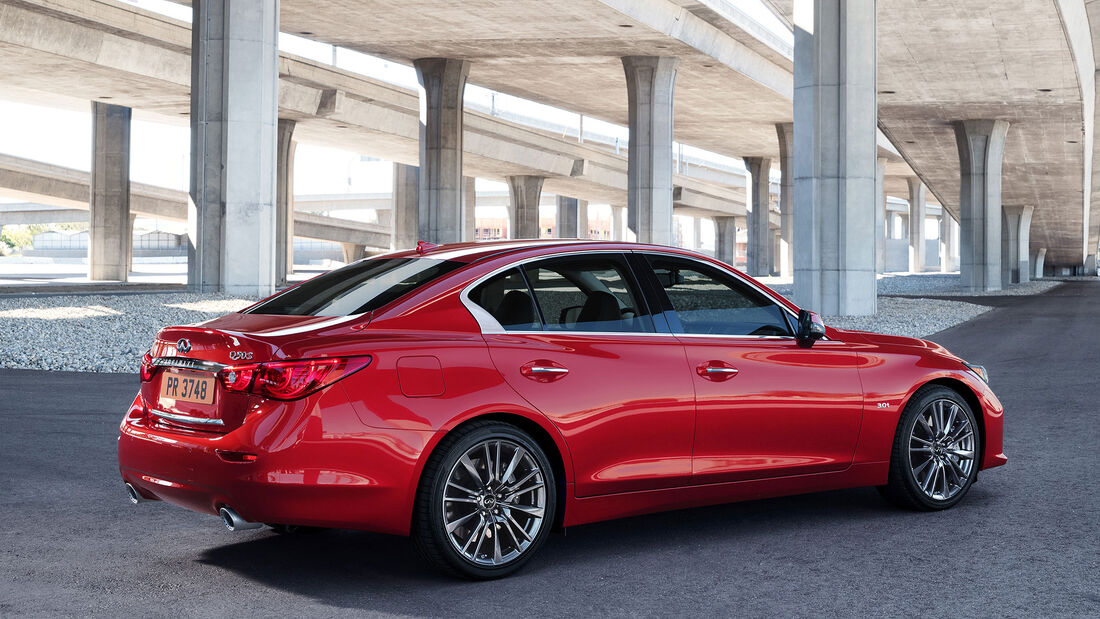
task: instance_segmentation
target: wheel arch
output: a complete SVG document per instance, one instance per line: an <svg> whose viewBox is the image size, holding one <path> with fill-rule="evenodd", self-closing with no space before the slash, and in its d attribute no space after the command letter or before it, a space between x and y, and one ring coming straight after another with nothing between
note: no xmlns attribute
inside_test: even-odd
<svg viewBox="0 0 1100 619"><path fill-rule="evenodd" d="M414 502L425 481L424 473L428 460L434 456L445 438L461 431L472 423L487 421L496 421L515 426L529 435L542 449L550 462L555 478L557 507L552 527L559 528L564 520L564 515L568 498L567 488L572 479L571 460L560 434L556 437L541 423L524 414L502 411L496 411L467 416L440 430L433 441L423 453L418 464L412 498ZM410 509L410 525L412 516Z"/></svg>

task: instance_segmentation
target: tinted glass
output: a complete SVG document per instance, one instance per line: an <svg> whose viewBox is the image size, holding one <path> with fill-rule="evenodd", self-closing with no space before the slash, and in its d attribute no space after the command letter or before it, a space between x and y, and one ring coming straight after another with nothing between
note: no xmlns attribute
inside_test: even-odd
<svg viewBox="0 0 1100 619"><path fill-rule="evenodd" d="M281 293L250 309L247 313L266 314L324 316L344 316L362 313L379 308L429 282L460 267L464 263L420 258L380 258L360 261L311 279Z"/></svg>
<svg viewBox="0 0 1100 619"><path fill-rule="evenodd" d="M673 319L678 318L683 333L700 334L777 336L792 336L785 312L774 301L735 278L716 269L690 260L649 256L649 261L675 312Z"/></svg>
<svg viewBox="0 0 1100 619"><path fill-rule="evenodd" d="M480 284L470 291L469 298L489 313L508 331L528 331L541 329L536 309L528 288L519 269L511 269Z"/></svg>
<svg viewBox="0 0 1100 619"><path fill-rule="evenodd" d="M636 332L654 332L653 323L631 279L628 267L621 258L612 256L570 257L547 260L524 266L528 281L533 289L537 306L548 330L557 331Z"/></svg>

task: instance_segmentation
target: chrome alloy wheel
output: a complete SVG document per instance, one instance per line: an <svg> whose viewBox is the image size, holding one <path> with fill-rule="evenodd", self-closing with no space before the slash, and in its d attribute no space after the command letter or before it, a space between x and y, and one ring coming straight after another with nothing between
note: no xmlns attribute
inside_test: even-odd
<svg viewBox="0 0 1100 619"><path fill-rule="evenodd" d="M952 400L944 398L933 401L918 415L909 438L909 461L911 473L916 484L927 497L939 501L948 500L964 489L974 471L976 438L970 417Z"/></svg>
<svg viewBox="0 0 1100 619"><path fill-rule="evenodd" d="M489 438L474 445L460 457L450 471L441 497L443 522L447 536L454 548L467 560L482 566L500 566L517 559L534 541L544 523L547 498L544 475L535 457L518 443L502 438Z"/></svg>

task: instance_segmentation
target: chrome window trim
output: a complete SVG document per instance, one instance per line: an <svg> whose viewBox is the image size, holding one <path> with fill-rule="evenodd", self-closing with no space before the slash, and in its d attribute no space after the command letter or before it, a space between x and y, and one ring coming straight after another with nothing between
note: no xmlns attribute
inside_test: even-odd
<svg viewBox="0 0 1100 619"><path fill-rule="evenodd" d="M171 356L173 357L159 357L153 358L151 362L153 366L196 370L201 371L207 371L215 373L229 366L217 362L181 357Z"/></svg>
<svg viewBox="0 0 1100 619"><path fill-rule="evenodd" d="M224 426L224 422L220 419L199 418L190 416L170 413L156 409L150 408L149 412L159 417L173 421L184 423L188 423L204 425L211 425Z"/></svg>

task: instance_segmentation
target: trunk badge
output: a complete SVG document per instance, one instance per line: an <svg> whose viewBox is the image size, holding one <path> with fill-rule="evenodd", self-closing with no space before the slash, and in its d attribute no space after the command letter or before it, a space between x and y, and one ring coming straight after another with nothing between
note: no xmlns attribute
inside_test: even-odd
<svg viewBox="0 0 1100 619"><path fill-rule="evenodd" d="M190 341L185 338L181 338L176 344L176 348L178 352L183 353L187 353L191 351L192 347Z"/></svg>

